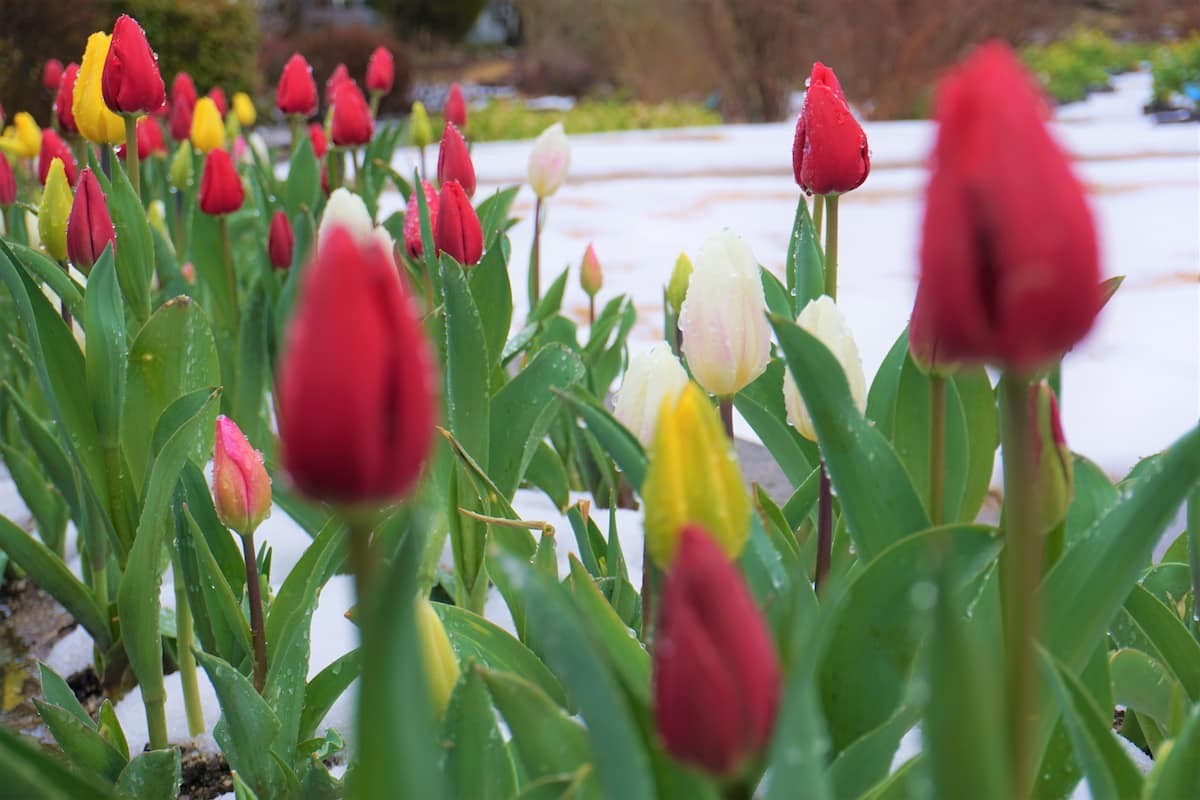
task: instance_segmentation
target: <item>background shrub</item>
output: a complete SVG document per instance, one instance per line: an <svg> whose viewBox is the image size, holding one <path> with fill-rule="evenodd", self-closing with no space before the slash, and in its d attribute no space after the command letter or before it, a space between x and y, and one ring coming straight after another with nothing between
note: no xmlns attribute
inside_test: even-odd
<svg viewBox="0 0 1200 800"><path fill-rule="evenodd" d="M461 40L468 32L486 4L486 0L371 0L370 5L386 16L392 23L395 33L406 37L421 36L441 38L451 41Z"/></svg>
<svg viewBox="0 0 1200 800"><path fill-rule="evenodd" d="M1186 85L1193 84L1200 86L1200 33L1188 39L1159 47L1152 56L1153 87L1153 103L1161 105L1169 102L1173 94L1182 93Z"/></svg>
<svg viewBox="0 0 1200 800"><path fill-rule="evenodd" d="M16 111L26 110L34 114L40 123L49 124L52 100L43 90L41 80L43 65L50 58L58 58L65 64L81 59L88 34L112 22L106 16L107 3L90 0L0 0L0 101L9 120Z"/></svg>

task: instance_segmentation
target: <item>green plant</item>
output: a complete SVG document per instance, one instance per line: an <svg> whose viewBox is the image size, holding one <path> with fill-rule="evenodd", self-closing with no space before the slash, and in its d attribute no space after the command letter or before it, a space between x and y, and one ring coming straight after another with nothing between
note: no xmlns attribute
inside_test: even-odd
<svg viewBox="0 0 1200 800"><path fill-rule="evenodd" d="M1187 84L1200 85L1200 33L1188 39L1160 46L1154 52L1152 58L1153 90L1153 102L1160 104L1167 103L1173 94L1182 92Z"/></svg>
<svg viewBox="0 0 1200 800"><path fill-rule="evenodd" d="M567 111L543 111L531 109L519 102L494 101L481 108L471 110L468 132L473 141L486 141L534 138L554 122L562 122L568 134L577 134L717 125L722 121L720 115L707 107L693 103L673 102L652 104L625 100L583 99Z"/></svg>

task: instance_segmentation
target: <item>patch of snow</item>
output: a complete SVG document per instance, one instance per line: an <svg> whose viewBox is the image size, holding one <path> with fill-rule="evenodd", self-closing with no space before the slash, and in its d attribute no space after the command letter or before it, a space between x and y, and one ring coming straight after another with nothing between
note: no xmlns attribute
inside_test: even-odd
<svg viewBox="0 0 1200 800"><path fill-rule="evenodd" d="M45 660L46 665L59 675L65 679L85 670L92 665L94 643L92 638L82 626L76 626L73 630L55 644Z"/></svg>

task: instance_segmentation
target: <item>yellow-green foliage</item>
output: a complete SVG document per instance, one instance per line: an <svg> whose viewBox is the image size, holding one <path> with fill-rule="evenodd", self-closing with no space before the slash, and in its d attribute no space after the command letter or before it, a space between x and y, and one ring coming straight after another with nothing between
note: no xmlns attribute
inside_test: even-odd
<svg viewBox="0 0 1200 800"><path fill-rule="evenodd" d="M1167 102L1173 93L1181 92L1186 84L1200 84L1200 34L1196 34L1188 39L1160 46L1155 51L1152 57L1153 83L1153 98L1156 103Z"/></svg>
<svg viewBox="0 0 1200 800"><path fill-rule="evenodd" d="M1045 45L1031 45L1022 50L1022 57L1027 66L1035 73L1049 95L1060 102L1071 102L1083 99L1091 90L1109 85L1109 75L1133 69L1150 54L1146 44L1118 42L1102 32L1083 28L1064 38Z"/></svg>
<svg viewBox="0 0 1200 800"><path fill-rule="evenodd" d="M475 141L523 139L535 137L554 122L562 121L568 134L578 134L633 130L717 125L723 122L719 114L699 104L678 102L654 104L625 101L584 99L568 111L548 111L532 110L517 102L495 101L480 109L471 109L468 124L468 136Z"/></svg>

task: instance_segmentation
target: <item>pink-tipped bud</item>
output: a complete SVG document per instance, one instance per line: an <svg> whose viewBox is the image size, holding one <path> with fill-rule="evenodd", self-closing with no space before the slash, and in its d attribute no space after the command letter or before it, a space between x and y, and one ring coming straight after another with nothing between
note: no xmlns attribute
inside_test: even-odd
<svg viewBox="0 0 1200 800"><path fill-rule="evenodd" d="M457 181L462 187L468 197L473 197L476 187L476 178L474 166L466 143L458 129L451 123L447 122L439 148L437 171L439 185L443 186L450 181Z"/></svg>
<svg viewBox="0 0 1200 800"><path fill-rule="evenodd" d="M580 286L589 297L595 297L602 287L603 283L603 275L600 263L596 254L593 243L589 243L582 260L580 271Z"/></svg>
<svg viewBox="0 0 1200 800"><path fill-rule="evenodd" d="M253 449L237 425L223 414L217 418L214 454L214 465L212 491L218 517L223 524L244 536L250 535L269 514L271 506L271 488L270 479L265 469L261 453Z"/></svg>
<svg viewBox="0 0 1200 800"><path fill-rule="evenodd" d="M269 228L268 245L268 254L272 266L277 269L287 269L292 265L294 246L294 234L292 226L285 212L281 210L277 210L272 217Z"/></svg>

